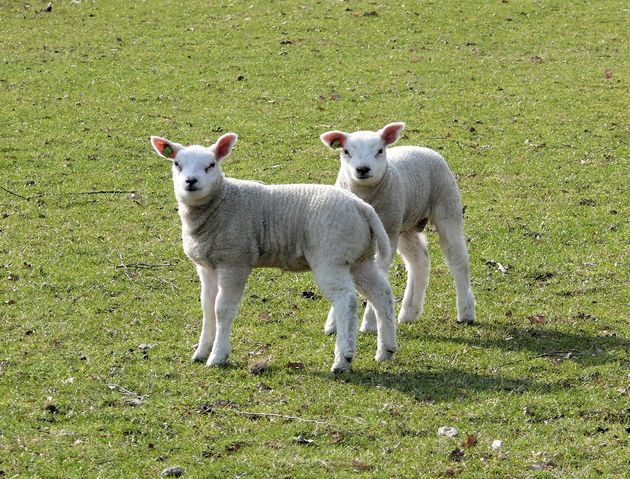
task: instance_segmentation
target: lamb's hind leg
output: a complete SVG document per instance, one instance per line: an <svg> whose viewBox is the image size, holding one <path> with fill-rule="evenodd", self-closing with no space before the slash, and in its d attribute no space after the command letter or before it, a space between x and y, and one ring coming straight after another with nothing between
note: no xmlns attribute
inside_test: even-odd
<svg viewBox="0 0 630 479"><path fill-rule="evenodd" d="M430 267L430 260L427 246L426 237L415 230L411 230L401 234L399 242L399 251L403 257L408 274L408 278L400 312L398 318L398 323L405 323L414 322L422 312L426 290L428 286Z"/></svg>
<svg viewBox="0 0 630 479"><path fill-rule="evenodd" d="M318 286L326 298L332 303L334 310L334 318L336 326L336 335L335 360L331 369L335 373L348 370L354 357L356 349L357 325L357 303L355 289L349 269L338 266L327 265L323 266L313 267L313 273Z"/></svg>
<svg viewBox="0 0 630 479"><path fill-rule="evenodd" d="M197 265L197 271L200 279L201 287L201 302L203 314L202 328L197 347L193 356L193 361L200 362L205 362L208 358L211 352L215 336L216 328L215 307L215 303L218 290L218 280L216 271Z"/></svg>
<svg viewBox="0 0 630 479"><path fill-rule="evenodd" d="M367 302L362 320L359 330L363 333L370 333L377 332L377 320L374 308L368 298ZM396 252L398 239L396 235L394 237L390 236L390 253L389 257L381 258L377 261L378 267L383 273L387 279L390 267ZM334 306L330 308L324 328L325 334L330 335L335 334L337 327Z"/></svg>
<svg viewBox="0 0 630 479"><path fill-rule="evenodd" d="M247 278L250 272L250 268L230 268L228 269L218 269L218 292L215 304L216 326L216 333L211 353L207 363L208 366L212 366L224 364L227 362L230 351L230 336L232 323L239 309Z"/></svg>
<svg viewBox="0 0 630 479"><path fill-rule="evenodd" d="M326 335L330 335L335 334L336 330L336 325L334 307L333 305L329 310L326 322L324 327L324 331Z"/></svg>
<svg viewBox="0 0 630 479"><path fill-rule="evenodd" d="M467 247L463 231L463 224L459 211L457 213L445 218L437 215L433 222L438 230L440 241L440 245L446 262L454 278L457 300L457 321L463 323L472 323L476 320L475 309L475 302L471 287L470 276L469 256L467 251Z"/></svg>
<svg viewBox="0 0 630 479"><path fill-rule="evenodd" d="M360 328L360 331L364 333L367 332L377 332L377 321L375 312L373 306L368 299ZM386 280L389 274L389 270L397 249L398 239L397 235L391 236L390 234L390 255L386 258L380 258L377 262L378 266L385 276Z"/></svg>
<svg viewBox="0 0 630 479"><path fill-rule="evenodd" d="M377 351L375 359L381 361L392 359L397 348L394 300L391 288L383 271L372 261L366 261L353 266L351 270L353 278L358 289L367 299L372 306L375 312L377 327Z"/></svg>

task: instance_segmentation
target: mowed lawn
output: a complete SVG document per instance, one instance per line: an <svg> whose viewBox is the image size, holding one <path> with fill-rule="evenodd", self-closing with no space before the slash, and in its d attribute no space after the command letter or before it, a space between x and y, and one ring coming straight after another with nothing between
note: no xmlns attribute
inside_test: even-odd
<svg viewBox="0 0 630 479"><path fill-rule="evenodd" d="M11 0L0 3L0 478L147 478L168 474L194 478L626 477L630 470L630 331L628 193L629 92L628 3L621 1L246 1L181 1ZM233 330L230 366L210 369L190 361L200 328L199 284L192 264L183 255L169 164L150 151L149 135L160 135L177 142L210 144L228 130L238 133L241 141L223 167L225 175L274 183L334 183L339 160L317 138L324 130L378 129L392 120L408 124L400 143L428 146L442 153L456 175L462 193L478 319L476 326L456 325L454 288L434 231L428 230L433 269L424 312L417 322L399 327L399 351L393 363L375 363L375 336L361 334L352 373L330 374L335 339L322 333L328 306L309 275L258 269L252 274ZM399 258L389 275L398 300L403 294L406 274ZM437 433L442 425L458 429L453 438Z"/></svg>

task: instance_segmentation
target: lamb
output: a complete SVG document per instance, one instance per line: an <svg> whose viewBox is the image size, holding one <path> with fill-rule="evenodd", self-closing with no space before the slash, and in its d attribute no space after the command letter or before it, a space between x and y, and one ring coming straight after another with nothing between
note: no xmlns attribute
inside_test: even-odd
<svg viewBox="0 0 630 479"><path fill-rule="evenodd" d="M172 177L181 220L184 252L195 264L201 282L202 328L197 348L193 356L193 361L207 361L207 367L227 363L230 350L230 333L233 320L238 312L248 275L255 267L276 267L290 271L312 271L320 290L331 302L337 313L337 333L333 373L348 370L356 352L357 304L355 287L366 296L374 307L376 327L378 333L376 361L391 360L397 348L394 299L385 275L373 257L376 249L379 256L389 256L389 241L380 220L372 207L347 191L327 185L269 185L224 177L220 165L230 154L237 139L236 133L226 133L211 146L186 146L155 136L151 137L151 143L157 154L172 161Z"/></svg>
<svg viewBox="0 0 630 479"><path fill-rule="evenodd" d="M384 224L391 244L391 255L380 264L387 272L397 248L403 258L409 275L398 319L399 323L414 322L422 312L425 294L429 279L430 263L426 237L421 233L429 220L437 229L445 260L453 276L456 288L457 318L460 323L473 323L475 319L475 302L470 283L469 258L463 231L462 209L459 192L454 178L446 162L439 153L427 148L411 146L388 147L398 140L405 123L390 123L377 132L361 131L350 133L330 130L319 137L325 145L332 149L339 149L341 162L336 185L349 190L373 206ZM374 312L368 303L360 331L374 331ZM333 308L329 314L325 329L327 334L335 333L335 316Z"/></svg>

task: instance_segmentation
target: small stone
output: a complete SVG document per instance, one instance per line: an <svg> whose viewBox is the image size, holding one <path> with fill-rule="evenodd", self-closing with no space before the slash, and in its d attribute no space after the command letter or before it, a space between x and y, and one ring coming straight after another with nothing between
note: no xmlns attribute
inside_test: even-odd
<svg viewBox="0 0 630 479"><path fill-rule="evenodd" d="M179 477L183 476L185 472L183 468L175 466L167 468L166 469L162 471L161 476L166 477Z"/></svg>
<svg viewBox="0 0 630 479"><path fill-rule="evenodd" d="M448 426L443 426L438 429L438 435L449 437L455 437L458 433L459 432L457 428Z"/></svg>
<svg viewBox="0 0 630 479"><path fill-rule="evenodd" d="M142 405L143 403L143 398L139 396L138 397L130 398L125 401L125 405L132 407L138 407Z"/></svg>
<svg viewBox="0 0 630 479"><path fill-rule="evenodd" d="M497 451L502 449L503 445L503 441L499 440L494 440L491 445L491 449L494 451Z"/></svg>
<svg viewBox="0 0 630 479"><path fill-rule="evenodd" d="M314 443L314 440L305 438L302 436L298 436L293 438L295 443L299 444L300 445L310 446L311 445Z"/></svg>

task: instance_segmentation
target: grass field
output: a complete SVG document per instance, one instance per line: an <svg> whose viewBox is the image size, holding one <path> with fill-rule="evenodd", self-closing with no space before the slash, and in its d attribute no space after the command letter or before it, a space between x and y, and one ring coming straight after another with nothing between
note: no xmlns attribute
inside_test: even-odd
<svg viewBox="0 0 630 479"><path fill-rule="evenodd" d="M180 467L189 478L442 477L626 477L630 470L630 331L628 193L629 5L622 1L361 2L357 1L54 1L50 12L45 1L0 0L0 439L0 478L158 478L167 468ZM213 370L190 361L200 328L199 286L192 264L183 256L168 163L153 155L147 137L156 134L185 144L213 142L222 132L235 131L241 139L223 169L226 175L275 183L334 183L338 161L317 139L327 129L377 129L392 120L408 123L400 144L419 144L441 151L456 174L463 197L479 324L469 327L456 324L454 289L432 231L428 232L433 268L424 314L417 323L399 327L399 353L393 363L374 363L375 337L360 335L353 373L329 374L335 340L322 334L328 305L309 276L259 269L252 275L233 331L231 365ZM404 268L398 260L390 277L398 299L404 290ZM455 438L437 434L441 425L458 428ZM504 441L500 451L490 448L494 440Z"/></svg>

